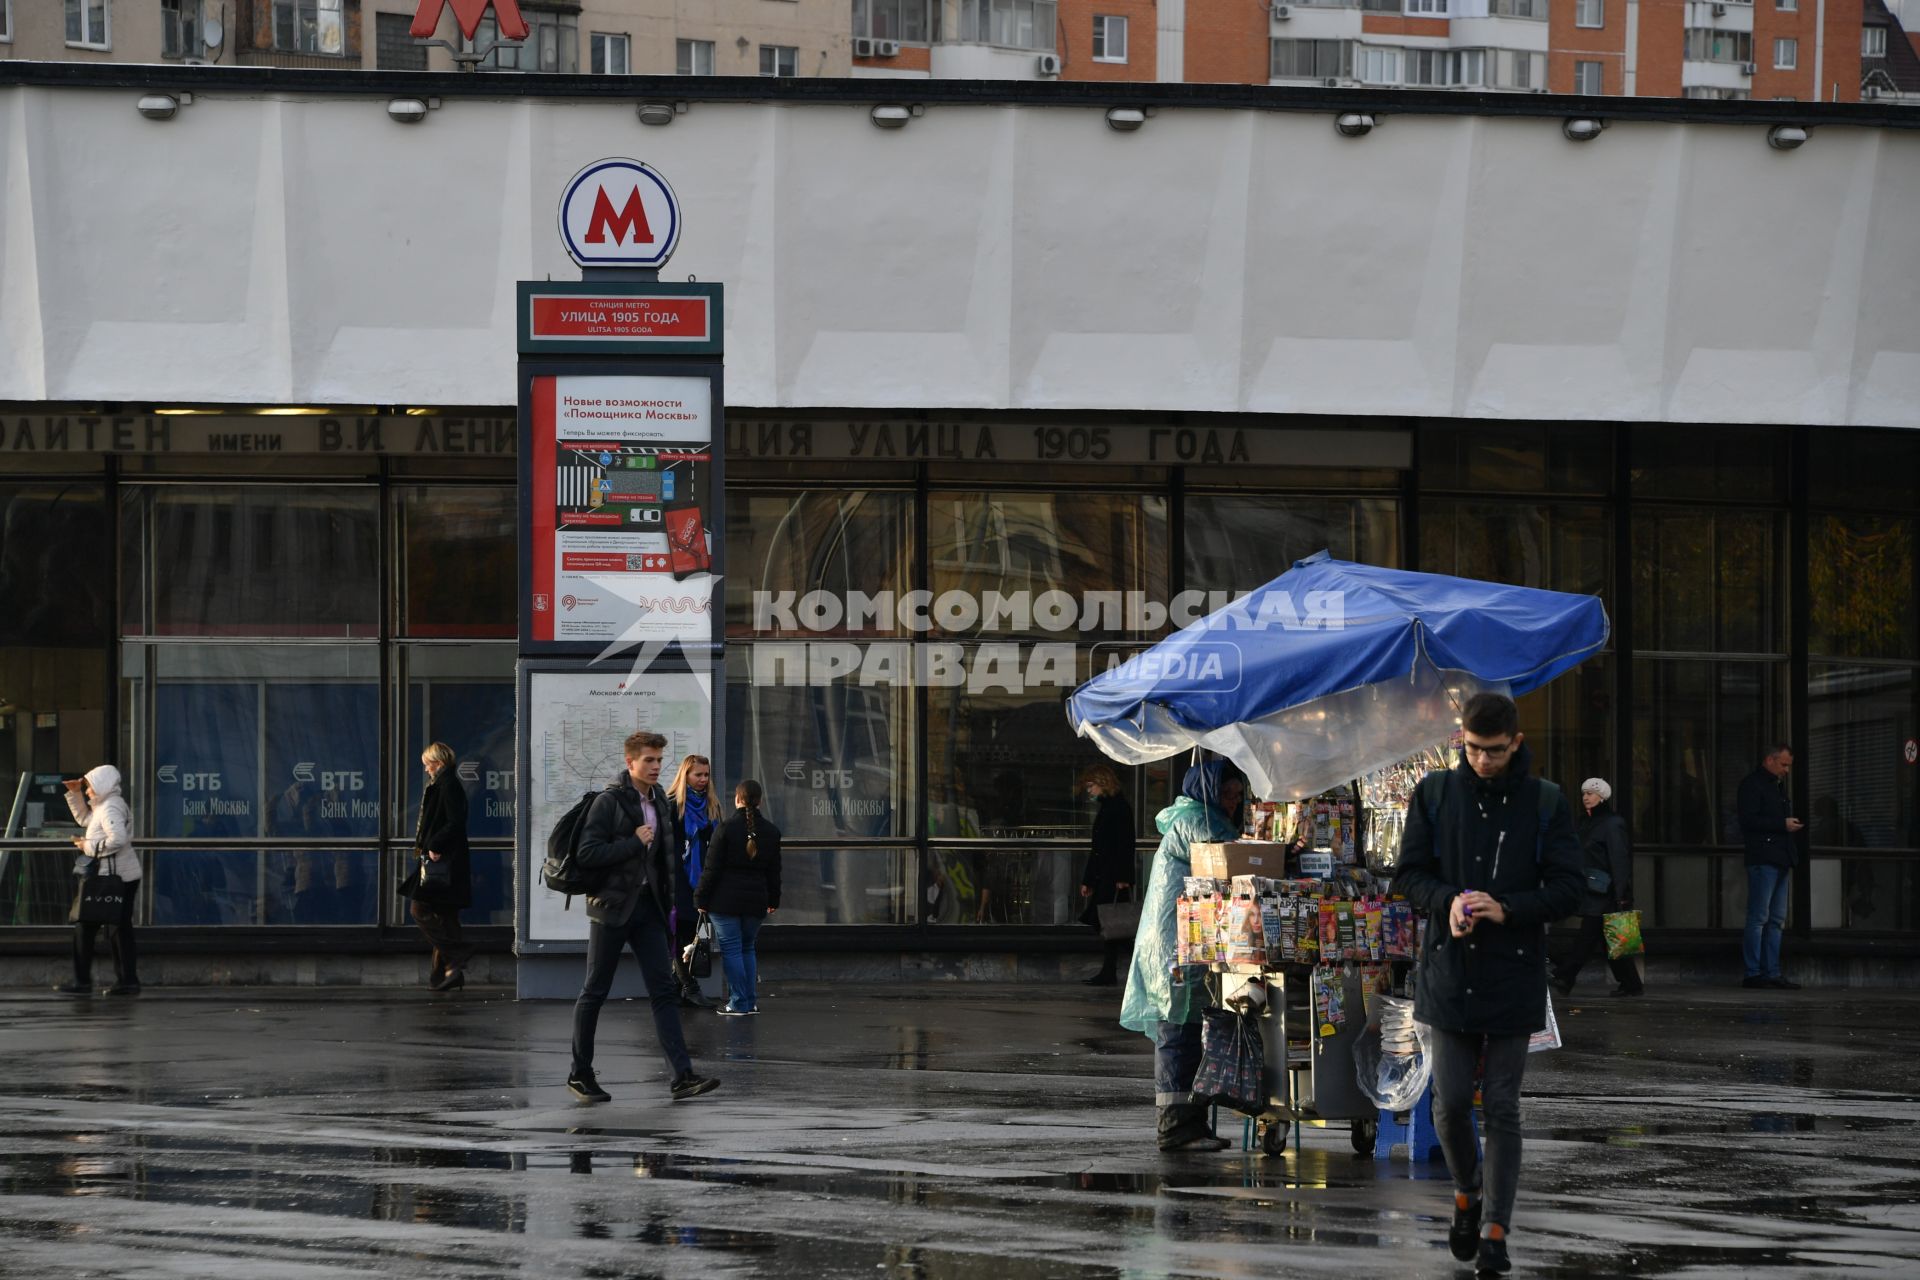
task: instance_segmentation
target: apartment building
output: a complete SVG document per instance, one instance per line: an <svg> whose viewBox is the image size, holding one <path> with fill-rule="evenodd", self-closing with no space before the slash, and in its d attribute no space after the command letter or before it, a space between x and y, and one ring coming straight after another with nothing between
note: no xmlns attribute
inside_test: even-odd
<svg viewBox="0 0 1920 1280"><path fill-rule="evenodd" d="M451 9L443 11L436 35L445 45L422 45L409 34L419 0L0 0L0 58L137 63L181 62L358 70L452 70L456 51L481 54L476 69L489 72L807 76L846 76L852 44L845 0L520 0L518 8L531 30L525 42L498 46L495 19L484 18L475 41L463 41Z"/></svg>

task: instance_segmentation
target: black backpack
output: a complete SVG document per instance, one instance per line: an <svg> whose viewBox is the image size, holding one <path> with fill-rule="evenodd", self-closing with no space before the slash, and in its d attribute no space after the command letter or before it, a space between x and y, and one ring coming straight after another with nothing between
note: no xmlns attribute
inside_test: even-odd
<svg viewBox="0 0 1920 1280"><path fill-rule="evenodd" d="M582 867L577 860L578 847L585 834L588 814L600 791L589 791L560 817L549 836L542 871L542 880L548 889L567 896L563 909L570 909L571 896L596 894L606 884L609 869Z"/></svg>

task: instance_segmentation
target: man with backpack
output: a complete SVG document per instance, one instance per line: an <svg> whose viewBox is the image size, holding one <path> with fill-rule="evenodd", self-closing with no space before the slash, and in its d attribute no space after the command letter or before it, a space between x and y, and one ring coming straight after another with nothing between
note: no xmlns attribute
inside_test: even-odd
<svg viewBox="0 0 1920 1280"><path fill-rule="evenodd" d="M1530 762L1513 701L1502 694L1480 693L1463 709L1463 757L1455 769L1423 778L1410 802L1392 887L1429 916L1418 977L1415 1017L1433 1030L1433 1106L1436 1128L1456 1190L1448 1247L1484 1277L1510 1270L1507 1244L1521 1165L1520 1096L1530 1036L1545 1026L1547 991L1545 929L1548 922L1574 913L1585 889L1582 861L1568 803L1556 785L1529 776ZM1478 1068L1487 1141L1483 1167L1472 1118Z"/></svg>
<svg viewBox="0 0 1920 1280"><path fill-rule="evenodd" d="M679 837L667 797L657 784L667 739L642 730L624 740L625 770L590 805L572 859L588 876L603 874L605 879L586 894L586 912L590 922L585 983L576 1003L569 1090L584 1101L601 1102L611 1098L598 1084L593 1069L595 1034L600 1011L610 990L623 949L632 948L649 998L657 1038L671 1070L670 1094L676 1102L715 1090L718 1080L695 1073L686 1045L679 1010L679 993L670 962L669 914L674 900L674 875L680 864Z"/></svg>

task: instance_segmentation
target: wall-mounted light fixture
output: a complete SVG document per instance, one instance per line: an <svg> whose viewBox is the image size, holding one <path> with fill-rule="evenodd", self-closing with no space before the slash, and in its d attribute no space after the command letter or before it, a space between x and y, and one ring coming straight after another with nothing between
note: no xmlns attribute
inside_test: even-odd
<svg viewBox="0 0 1920 1280"><path fill-rule="evenodd" d="M1770 128L1767 135L1767 143L1771 148L1784 151L1798 148L1807 141L1808 133L1806 129L1800 126L1781 124Z"/></svg>
<svg viewBox="0 0 1920 1280"><path fill-rule="evenodd" d="M871 122L878 127L892 129L902 128L912 119L924 115L924 107L920 104L880 104L873 107L870 113Z"/></svg>
<svg viewBox="0 0 1920 1280"><path fill-rule="evenodd" d="M1606 126L1604 121L1592 118L1572 118L1563 121L1563 133L1568 140L1579 142L1590 141L1599 136Z"/></svg>
<svg viewBox="0 0 1920 1280"><path fill-rule="evenodd" d="M431 109L439 105L439 99L401 98L392 98L387 105L387 112L392 120L400 123L417 124L424 120Z"/></svg>
<svg viewBox="0 0 1920 1280"><path fill-rule="evenodd" d="M180 105L192 103L191 94L183 93L179 95L160 93L142 95L137 101L136 108L143 117L152 120L166 120L172 118Z"/></svg>
<svg viewBox="0 0 1920 1280"><path fill-rule="evenodd" d="M688 106L686 102L668 103L640 103L637 108L637 115L641 123L652 126L661 126L670 125L678 115L687 113Z"/></svg>
<svg viewBox="0 0 1920 1280"><path fill-rule="evenodd" d="M1372 114L1350 112L1339 115L1335 121L1336 130L1342 137L1359 137L1367 135L1374 128L1375 118Z"/></svg>
<svg viewBox="0 0 1920 1280"><path fill-rule="evenodd" d="M1148 113L1141 108L1115 107L1108 110L1105 117L1109 127L1117 131L1129 132L1138 130L1143 125Z"/></svg>

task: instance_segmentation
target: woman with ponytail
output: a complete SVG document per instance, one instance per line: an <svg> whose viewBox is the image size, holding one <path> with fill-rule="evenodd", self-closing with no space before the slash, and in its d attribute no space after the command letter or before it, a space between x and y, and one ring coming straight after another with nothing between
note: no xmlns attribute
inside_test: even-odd
<svg viewBox="0 0 1920 1280"><path fill-rule="evenodd" d="M780 830L760 812L764 788L750 778L740 783L733 794L737 812L722 825L710 845L694 895L697 909L711 916L729 992L728 1002L718 1012L730 1016L758 1014L756 940L765 919L778 909L781 889Z"/></svg>

